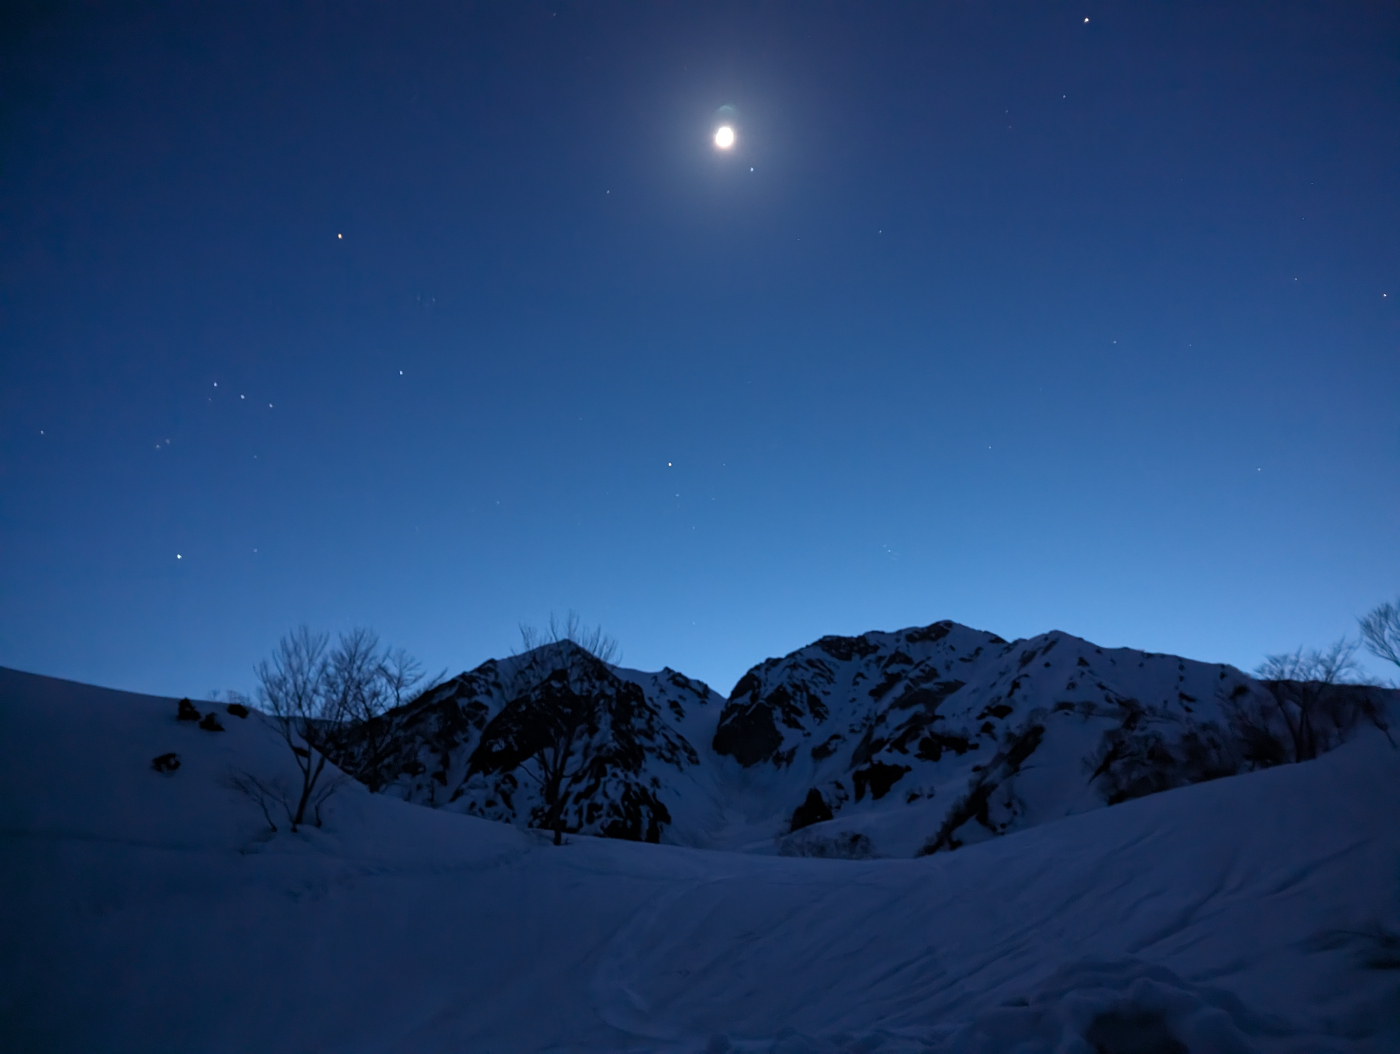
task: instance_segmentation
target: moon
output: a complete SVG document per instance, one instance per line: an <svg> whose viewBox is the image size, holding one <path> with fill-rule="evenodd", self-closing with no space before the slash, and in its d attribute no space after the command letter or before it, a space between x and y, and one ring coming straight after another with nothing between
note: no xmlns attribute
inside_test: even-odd
<svg viewBox="0 0 1400 1054"><path fill-rule="evenodd" d="M715 131L714 140L716 147L722 150L727 150L732 148L735 141L735 134L733 128L728 125L723 125Z"/></svg>

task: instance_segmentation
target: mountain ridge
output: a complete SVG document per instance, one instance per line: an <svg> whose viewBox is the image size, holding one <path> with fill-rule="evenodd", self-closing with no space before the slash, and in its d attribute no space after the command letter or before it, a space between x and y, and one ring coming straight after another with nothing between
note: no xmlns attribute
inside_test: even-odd
<svg viewBox="0 0 1400 1054"><path fill-rule="evenodd" d="M1290 756L1290 715L1301 697L1227 666L1127 648L1107 649L1059 630L1012 641L946 620L920 627L823 638L748 669L727 697L669 667L652 674L603 663L568 641L478 665L384 716L376 734L394 744L383 764L367 774L353 738L336 761L354 775L403 800L524 826L699 847L813 856L925 856L1166 789L1306 758ZM1322 727L1315 751L1331 750L1367 717L1379 722L1386 689L1336 684L1309 697Z"/></svg>

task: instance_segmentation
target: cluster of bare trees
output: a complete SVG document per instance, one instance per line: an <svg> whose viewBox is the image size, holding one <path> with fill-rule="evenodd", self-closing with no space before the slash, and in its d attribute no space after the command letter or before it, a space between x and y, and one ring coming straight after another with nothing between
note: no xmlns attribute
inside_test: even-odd
<svg viewBox="0 0 1400 1054"><path fill-rule="evenodd" d="M230 777L230 784L258 804L273 831L277 829L272 813L281 812L294 831L309 818L319 827L323 803L337 790L343 777L327 767L352 728L370 753L382 753L389 748L382 715L427 688L423 666L403 649L382 646L376 633L363 627L348 631L332 646L328 635L302 626L283 637L272 655L255 667L259 702L283 738L297 766L300 785L290 786L279 778L241 771Z"/></svg>
<svg viewBox="0 0 1400 1054"><path fill-rule="evenodd" d="M1284 748L1287 753L1267 761L1307 761L1336 745L1364 720L1386 728L1383 712L1356 658L1361 645L1377 657L1400 667L1400 603L1383 603L1360 620L1361 640L1340 639L1324 649L1297 649L1293 652L1270 655L1253 672L1268 690L1268 700L1255 700L1249 710L1235 707L1236 729L1259 741L1259 750Z"/></svg>

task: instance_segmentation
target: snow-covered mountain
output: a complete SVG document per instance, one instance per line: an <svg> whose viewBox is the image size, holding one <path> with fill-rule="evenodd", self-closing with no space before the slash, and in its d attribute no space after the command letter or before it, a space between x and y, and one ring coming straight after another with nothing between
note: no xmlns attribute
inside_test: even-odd
<svg viewBox="0 0 1400 1054"><path fill-rule="evenodd" d="M696 743L704 744L724 701L706 685L669 669L650 674L606 665L567 640L503 660L491 660L434 688L358 734L337 761L368 784L407 801L522 825L649 842L701 843L717 807L711 774L703 768Z"/></svg>
<svg viewBox="0 0 1400 1054"><path fill-rule="evenodd" d="M814 856L913 856L942 851L1163 790L1300 759L1336 746L1368 712L1379 713L1384 692L1356 686L1327 687L1307 744L1297 743L1287 694L1232 667L1128 649L1106 649L1059 631L1011 642L984 631L942 621L925 627L822 639L785 657L767 660L744 674L726 701L705 685L669 669L653 674L606 666L567 642L481 666L432 690L364 733L389 748L371 752L362 738L339 760L367 782L405 800L526 826L702 847ZM571 720L578 733L560 739Z"/></svg>

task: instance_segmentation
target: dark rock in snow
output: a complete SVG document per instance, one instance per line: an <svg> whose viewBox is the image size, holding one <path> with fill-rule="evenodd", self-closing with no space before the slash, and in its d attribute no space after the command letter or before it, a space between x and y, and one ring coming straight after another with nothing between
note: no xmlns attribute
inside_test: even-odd
<svg viewBox="0 0 1400 1054"><path fill-rule="evenodd" d="M803 803L794 810L791 820L790 831L795 831L813 824L833 819L833 813L821 794L816 788L811 788Z"/></svg>
<svg viewBox="0 0 1400 1054"><path fill-rule="evenodd" d="M188 698L183 698L178 701L177 708L177 720L184 721L199 721L201 716L200 712L196 709Z"/></svg>
<svg viewBox="0 0 1400 1054"><path fill-rule="evenodd" d="M734 757L739 764L747 768L766 760L772 759L783 742L783 737L774 724L772 707L754 704L748 707L726 708L714 737L712 745L716 754Z"/></svg>
<svg viewBox="0 0 1400 1054"><path fill-rule="evenodd" d="M156 756L152 761L152 767L154 771L165 774L173 774L181 765L180 759L177 753L172 752Z"/></svg>
<svg viewBox="0 0 1400 1054"><path fill-rule="evenodd" d="M876 762L863 769L857 770L851 775L855 786L855 799L860 802L868 786L873 799L877 800L884 797L895 783L912 769L908 765L893 765L882 762Z"/></svg>

